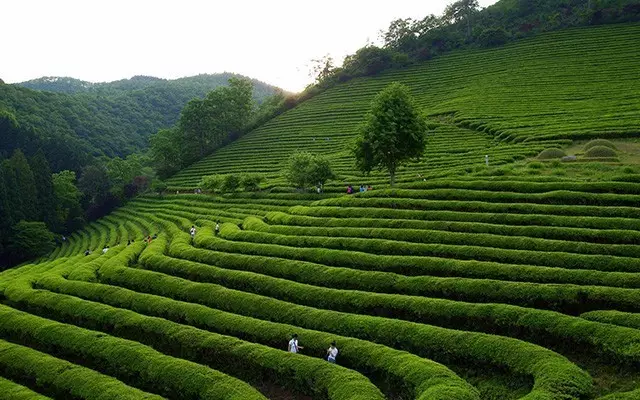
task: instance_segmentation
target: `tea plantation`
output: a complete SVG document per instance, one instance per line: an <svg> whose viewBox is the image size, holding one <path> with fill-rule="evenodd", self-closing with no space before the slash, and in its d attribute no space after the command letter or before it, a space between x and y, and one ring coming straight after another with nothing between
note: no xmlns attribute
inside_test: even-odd
<svg viewBox="0 0 640 400"><path fill-rule="evenodd" d="M620 25L558 32L493 50L456 53L404 70L340 85L304 103L173 177L171 196L144 195L73 235L46 258L0 273L0 399L320 399L343 400L408 399L550 399L640 400L640 168L636 165L546 162L525 163L546 148L566 146L578 138L633 138L640 128L640 25ZM405 166L394 189L385 186L386 176L358 177L347 148L374 94L394 79L408 83L430 117L432 127L424 160ZM327 186L324 194L299 193L287 189L279 174L286 156L298 148L329 154L341 179ZM190 194L203 174L255 171L268 177L266 190L222 195ZM343 194L345 183L374 185L374 190L352 195ZM322 359L333 340L338 344L337 365ZM286 352L292 333L299 335L300 354ZM486 168L484 155L489 154L491 166Z"/></svg>

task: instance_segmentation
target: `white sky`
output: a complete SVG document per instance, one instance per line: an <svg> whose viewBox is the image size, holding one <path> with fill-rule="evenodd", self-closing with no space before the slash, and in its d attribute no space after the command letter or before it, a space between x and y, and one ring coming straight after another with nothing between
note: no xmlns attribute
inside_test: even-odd
<svg viewBox="0 0 640 400"><path fill-rule="evenodd" d="M301 91L311 80L308 75L310 60L329 54L339 61L370 41L377 42L379 30L386 29L395 18L422 18L431 13L439 15L452 0L272 0L186 0L176 1L154 0L3 0L0 9L0 41L2 48L0 63L0 78L9 84L46 76L68 76L94 82L112 81L138 75L147 75L170 79L204 73L235 72L293 91ZM484 8L497 0L479 0Z"/></svg>

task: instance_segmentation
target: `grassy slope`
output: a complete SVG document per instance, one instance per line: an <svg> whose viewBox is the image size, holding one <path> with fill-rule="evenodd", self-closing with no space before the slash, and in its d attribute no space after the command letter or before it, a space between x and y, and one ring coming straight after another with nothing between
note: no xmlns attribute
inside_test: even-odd
<svg viewBox="0 0 640 400"><path fill-rule="evenodd" d="M617 137L637 134L640 123L640 81L636 78L640 67L640 48L636 45L640 34L640 24L577 29L547 34L492 50L458 52L404 70L391 72L372 78L357 79L329 90L262 126L236 142L177 174L169 182L173 187L195 187L203 174L251 171L268 173L275 177L292 150L302 149L331 155L339 173L346 177L353 176L353 164L346 150L374 95L391 81L400 81L410 86L423 110L434 119L443 114L455 116L437 133L453 147L458 139L478 141L479 152L461 156L460 164L481 165L485 151L491 155L505 150L512 155L529 154L519 148L494 148L507 145L501 141L514 142L593 137ZM413 175L433 170L431 152L441 152L444 148L432 146L427 151L426 163L407 170Z"/></svg>

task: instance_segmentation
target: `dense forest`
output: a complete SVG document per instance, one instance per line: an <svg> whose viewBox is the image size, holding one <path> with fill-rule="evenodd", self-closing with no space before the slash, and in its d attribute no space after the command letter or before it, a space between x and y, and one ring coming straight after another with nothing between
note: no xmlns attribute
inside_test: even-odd
<svg viewBox="0 0 640 400"><path fill-rule="evenodd" d="M54 236L59 241L67 234L81 227L87 221L101 217L130 198L154 185L161 187L162 182L152 182L156 175L146 152L150 135L177 124L186 105L201 102L213 93L224 93L226 87L234 82L244 82L244 101L254 117L251 121L258 123L259 110L269 109L274 100L285 98L281 90L255 80L239 79L239 75L225 73L170 80L147 77L139 77L108 83L90 83L71 78L43 78L14 85L0 83L0 220L0 268L42 254L48 250ZM239 126L235 126L235 135L239 134ZM192 154L200 156L200 150Z"/></svg>
<svg viewBox="0 0 640 400"><path fill-rule="evenodd" d="M572 27L640 21L640 0L502 0L489 7L481 9L477 0L458 0L448 5L441 16L428 15L418 21L410 18L392 20L387 30L379 32L383 47L367 45L344 59L342 66L336 66L329 55L316 60L314 70L316 80L298 98L303 100L339 83L361 76L372 76L389 69L402 68L461 48L484 48L496 46L544 32Z"/></svg>
<svg viewBox="0 0 640 400"><path fill-rule="evenodd" d="M78 171L85 164L88 156L124 156L147 148L149 135L177 123L181 111L190 99L204 97L209 91L226 84L229 78L238 76L226 73L214 75L202 75L174 80L169 80L147 77L140 77L108 83L93 84L69 78L43 78L16 85L0 84L0 119L15 119L21 133L17 135L2 128L5 124L0 123L0 155L7 157L18 147L26 153L33 153L42 147L54 170L68 169ZM257 81L253 81L255 99L259 101L276 92L276 88Z"/></svg>

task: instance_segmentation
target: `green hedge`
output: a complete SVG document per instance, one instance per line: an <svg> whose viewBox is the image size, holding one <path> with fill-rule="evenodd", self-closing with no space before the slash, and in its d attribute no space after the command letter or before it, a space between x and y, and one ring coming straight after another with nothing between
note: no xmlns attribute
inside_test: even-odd
<svg viewBox="0 0 640 400"><path fill-rule="evenodd" d="M490 180L486 180L476 177L469 179L460 179L434 180L398 185L404 189L418 189L422 190L431 189L446 189L485 190L499 192L530 193L540 193L563 190L565 191L597 193L632 194L640 195L640 185L632 183L608 182L589 182L575 181L547 182L554 177L544 177L544 182L531 182L532 177L526 177L525 180L516 180L516 177L507 177L506 180L493 178Z"/></svg>
<svg viewBox="0 0 640 400"><path fill-rule="evenodd" d="M65 398L95 400L136 400L141 399L162 400L162 397L144 392L135 388L128 386L114 378L104 375L92 370L26 347L0 340L0 370L2 374L20 380L24 379L37 388L56 398ZM0 379L0 398L9 400L24 399L43 400L48 398L17 385L12 385L5 380ZM2 312L7 308L3 307ZM3 317L7 315L3 313Z"/></svg>
<svg viewBox="0 0 640 400"><path fill-rule="evenodd" d="M56 322L0 305L0 334L4 337L34 346L55 354L63 354L68 357L84 360L93 366L125 381L131 381L142 387L176 399L265 399L256 390L241 381L204 366L164 355L148 347L132 341L117 338L98 332Z"/></svg>
<svg viewBox="0 0 640 400"><path fill-rule="evenodd" d="M640 197L636 194L596 193L582 191L558 190L540 193L520 193L504 191L457 189L436 188L424 190L388 189L361 193L353 198L374 198L412 200L425 200L438 201L447 200L481 202L505 204L518 203L567 206L574 205L585 205L593 207L597 206L601 207L626 206L635 207L640 201Z"/></svg>
<svg viewBox="0 0 640 400"><path fill-rule="evenodd" d="M272 224L281 225L294 229L313 228L324 229L339 228L356 229L352 232L363 234L371 230L373 235L382 229L387 229L390 233L397 229L413 230L420 232L431 230L466 233L517 236L579 242L590 242L606 244L633 244L640 243L640 231L613 229L600 230L557 226L523 226L499 224L491 224L480 222L432 221L407 220L403 219L347 218L314 217L301 215L292 215L281 212L275 211L264 214L265 220Z"/></svg>
<svg viewBox="0 0 640 400"><path fill-rule="evenodd" d="M205 329L223 334L237 337L275 347L283 348L289 335L293 332L299 333L305 349L303 354L311 354L322 355L331 341L336 340L340 349L339 364L351 368L368 371L375 371L377 375L385 376L388 381L398 382L417 399L433 399L447 397L453 399L478 399L478 394L474 389L444 366L414 355L362 340L301 328L291 325L276 323L233 314L192 303L181 302L158 296L134 292L127 289L105 285L66 280L56 276L45 276L38 281L38 286L54 291L68 294L118 307L126 307L135 311L193 325Z"/></svg>
<svg viewBox="0 0 640 400"><path fill-rule="evenodd" d="M243 230L227 228L221 234L225 239L266 245L271 244L298 248L299 255L291 254L290 259L309 259L302 255L310 248L334 249L347 251L400 256L408 262L407 256L433 257L483 261L573 269L589 269L605 271L640 272L640 246L626 245L610 245L590 244L540 239L518 238L481 234L466 234L437 231L377 230L369 228L366 239L350 236L351 231L347 228L328 230L313 230L323 236L305 236L306 230L284 227L274 229L256 217L247 217L243 223ZM363 265L375 264L376 255L368 254L352 254L350 258L360 260ZM327 264L338 264L346 266L336 259L343 253L328 250L329 261L317 261ZM384 238L370 238L376 235ZM423 243L413 243L418 239ZM392 257L395 261L399 257Z"/></svg>
<svg viewBox="0 0 640 400"><path fill-rule="evenodd" d="M479 201L482 196L475 196L476 192L469 193L465 200L449 199L438 199L434 200L405 198L403 197L393 198L391 190L386 197L366 197L367 194L326 199L313 203L313 206L364 207L369 208L384 208L414 210L428 210L501 213L518 214L538 214L605 217L610 218L640 218L640 209L636 207L640 200L640 196L626 195L599 195L603 196L612 196L623 199L619 201L622 205L615 205L606 204L606 206L590 205L586 202L582 203L580 198L574 198L575 204L570 205L572 197L558 199L558 204L546 204L504 202L495 202ZM534 194L522 194L524 200Z"/></svg>
<svg viewBox="0 0 640 400"><path fill-rule="evenodd" d="M588 320L628 327L640 330L640 313L630 313L612 310L597 310L581 314L580 317Z"/></svg>
<svg viewBox="0 0 640 400"><path fill-rule="evenodd" d="M28 388L13 382L4 378L0 377L0 400L50 400L50 398L33 391ZM0 344L0 348L2 347Z"/></svg>
<svg viewBox="0 0 640 400"><path fill-rule="evenodd" d="M228 373L238 373L253 377L259 382L263 376L275 376L280 383L290 385L301 391L332 399L360 399L364 400L383 399L382 393L362 375L341 367L336 367L319 359L305 357L240 340L229 336L225 336L158 318L145 316L134 312L51 292L22 288L8 288L4 294L10 302L31 311L50 316L92 329L108 332L130 339L199 363L210 365L219 369L226 369ZM259 398L249 393L244 393L249 398ZM283 346L287 341L286 334L282 338Z"/></svg>
<svg viewBox="0 0 640 400"><path fill-rule="evenodd" d="M214 251L208 252L192 249L173 253L175 257L191 259L230 269L248 270L274 276L327 286L441 297L433 286L434 282L445 283L447 278L437 278L436 276L503 280L521 282L554 283L631 288L640 288L640 274L632 273L541 267L480 261L411 256L389 256L320 248L302 248L260 243L228 241L211 235L209 230L203 230L196 240L196 245ZM234 238L241 235L245 237L252 232L239 232L237 226L222 224L221 236ZM309 271L323 271L322 281L315 281ZM508 301L506 297L488 297L474 300L497 301ZM504 282L503 287L524 287L514 282ZM339 275L332 276L329 271L341 271ZM203 225L210 226L210 222L204 220ZM573 291L562 291L569 294Z"/></svg>
<svg viewBox="0 0 640 400"><path fill-rule="evenodd" d="M507 211L501 212L499 208L491 212L455 211L437 210L431 211L409 210L403 210L387 208L377 208L351 207L337 207L317 206L313 207L297 206L289 209L290 214L318 217L341 218L382 218L412 220L448 221L471 222L478 222L498 224L521 225L552 226L587 228L598 229L620 229L640 231L640 220L633 218L619 218L584 216L570 216L562 215L562 210L557 211L559 215L545 215L532 209L524 214L514 214Z"/></svg>
<svg viewBox="0 0 640 400"><path fill-rule="evenodd" d="M310 329L318 329L390 345L443 362L460 362L508 366L513 372L533 376L536 381L536 389L531 393L555 391L582 392L590 389L590 379L579 369L560 356L543 348L513 339L470 332L460 332L398 320L349 314L296 305L271 298L225 289L217 285L196 283L148 271L111 266L100 270L104 282L186 301L196 302L232 312L273 320L276 314L278 322L288 323ZM149 251L142 254L140 262L167 273L179 272L185 275L196 276L198 268L216 269L206 266L153 254ZM329 302L341 302L339 291L318 288L325 297L317 306L324 307ZM299 284L283 281L280 287L293 295L305 297L307 293L295 289ZM259 281L246 279L246 273L233 272L224 276L229 279L234 274L249 286L257 285ZM353 311L358 311L357 304L349 299L344 300ZM390 296L396 301L405 296ZM274 279L263 277L265 284ZM370 295L361 293L362 301ZM162 249L159 242L157 248ZM568 383L573 389L567 388ZM310 289L307 285L300 285Z"/></svg>

